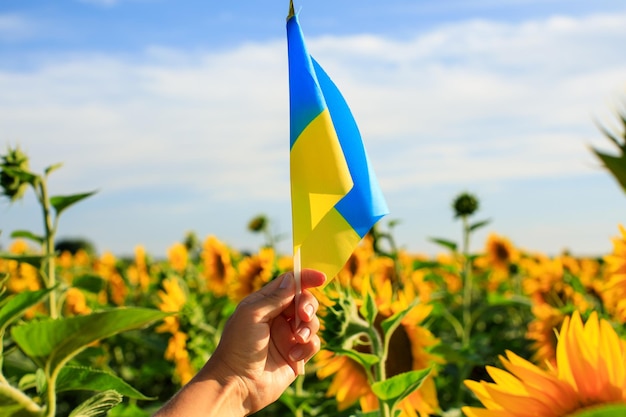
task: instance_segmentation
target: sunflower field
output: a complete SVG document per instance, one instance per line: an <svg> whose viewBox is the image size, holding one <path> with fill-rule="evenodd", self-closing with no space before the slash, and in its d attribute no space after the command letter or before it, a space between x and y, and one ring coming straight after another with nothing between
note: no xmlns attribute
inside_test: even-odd
<svg viewBox="0 0 626 417"><path fill-rule="evenodd" d="M480 202L468 192L454 198L451 207L461 229L461 242L433 238L442 248L437 257L410 253L397 247L393 233L395 222L377 225L366 237L337 276L326 287L315 292L320 302L322 349L307 365L305 376L300 376L278 401L255 415L262 416L390 416L545 417L626 415L626 228L616 224L612 252L596 258L579 258L566 253L554 257L519 248L505 236L490 234L478 253L468 251L475 232L489 223L476 218ZM41 175L29 171L27 156L15 148L2 157L0 180L5 197L14 202L31 189L41 206L45 228L43 235L24 230L3 231L12 235L11 245L0 252L0 416L77 416L149 417L199 370L217 346L223 327L239 301L292 267L291 255L277 253L267 217L259 216L248 224L250 232L266 234L266 244L253 253L242 253L213 235L199 238L190 232L181 242L173 242L166 254L150 254L138 245L133 258L118 258L112 252L96 253L88 244L62 245L55 240L59 216L93 192L51 197L48 192L48 176L59 166L50 166ZM620 171L625 165L624 142L609 134L623 154L617 157L597 153L610 172L624 185Z"/></svg>

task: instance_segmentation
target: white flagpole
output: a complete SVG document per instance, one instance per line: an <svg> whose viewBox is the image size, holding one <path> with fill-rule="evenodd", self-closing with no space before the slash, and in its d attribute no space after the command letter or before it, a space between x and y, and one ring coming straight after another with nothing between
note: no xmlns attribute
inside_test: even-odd
<svg viewBox="0 0 626 417"><path fill-rule="evenodd" d="M302 292L301 275L301 263L300 248L298 247L294 254L294 278L296 289L294 301L295 313L295 328L297 329L300 324L300 318L298 314L298 310L300 298ZM298 375L304 375L305 371L304 366L304 361L297 361L297 371Z"/></svg>

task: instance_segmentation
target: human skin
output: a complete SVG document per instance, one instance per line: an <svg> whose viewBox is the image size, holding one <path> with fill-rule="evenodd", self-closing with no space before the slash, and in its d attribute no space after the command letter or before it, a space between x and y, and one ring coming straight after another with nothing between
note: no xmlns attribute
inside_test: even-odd
<svg viewBox="0 0 626 417"><path fill-rule="evenodd" d="M318 336L319 321L316 315L319 303L307 289L322 285L325 280L324 273L306 269L302 271L302 291L296 311L295 302L296 287L292 272L285 273L256 292L243 299L227 322L215 352L194 378L166 403L153 417L236 417L245 416L260 410L275 401L296 378L301 364L309 360L320 348L320 340ZM295 325L296 312L300 320L297 329Z"/></svg>

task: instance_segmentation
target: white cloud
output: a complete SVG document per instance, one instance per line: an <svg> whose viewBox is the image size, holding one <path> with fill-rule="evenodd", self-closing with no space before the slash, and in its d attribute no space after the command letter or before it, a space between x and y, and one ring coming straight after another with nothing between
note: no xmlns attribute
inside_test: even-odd
<svg viewBox="0 0 626 417"><path fill-rule="evenodd" d="M620 53L626 43L626 15L600 15L579 19L561 17L515 24L476 20L447 26L401 41L371 36L308 38L309 48L343 90L354 111L383 185L398 191L425 184L517 179L541 176L570 176L592 172L585 146L596 132L591 116L604 106L607 97L626 83L626 57ZM34 164L68 161L61 178L68 190L97 187L110 190L134 189L156 183L206 191L217 199L288 199L287 167L288 103L285 41L281 40L265 44L249 44L221 53L175 51L157 47L147 48L145 56L136 58L96 55L66 55L28 72L0 72L0 120L3 141L20 143L31 153Z"/></svg>

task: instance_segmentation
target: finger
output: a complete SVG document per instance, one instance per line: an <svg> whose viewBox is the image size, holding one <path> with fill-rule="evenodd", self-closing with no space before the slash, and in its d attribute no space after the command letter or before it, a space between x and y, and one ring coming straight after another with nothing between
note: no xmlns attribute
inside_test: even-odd
<svg viewBox="0 0 626 417"><path fill-rule="evenodd" d="M282 313L291 303L295 295L295 284L292 272L287 272L266 285L258 291L251 294L242 300L237 309L250 309L254 322L268 322Z"/></svg>
<svg viewBox="0 0 626 417"><path fill-rule="evenodd" d="M326 275L319 271L311 269L302 269L301 275L302 289L317 287L322 285L326 280Z"/></svg>
<svg viewBox="0 0 626 417"><path fill-rule="evenodd" d="M319 331L320 325L319 319L315 315L310 322L302 322L299 328L296 330L295 335L296 341L301 344L308 343L313 335L314 335Z"/></svg>
<svg viewBox="0 0 626 417"><path fill-rule="evenodd" d="M266 285L258 291L245 298L240 304L240 308L252 308L255 312L255 316L261 322L267 322L280 314L289 306L295 295L295 284L292 272L288 272L281 275L277 278ZM325 274L316 270L308 269L304 269L301 274L302 282L302 289L310 288L322 285L325 280Z"/></svg>
<svg viewBox="0 0 626 417"><path fill-rule="evenodd" d="M290 351L299 343L291 329L291 324L284 316L280 316L273 320L271 327L271 336L272 344L277 350L279 355L295 370L297 369L296 364L291 362L289 355Z"/></svg>
<svg viewBox="0 0 626 417"><path fill-rule="evenodd" d="M308 343L302 344L298 344L291 349L289 353L289 359L296 363L300 361L307 361L315 355L320 349L320 340L318 336L314 335Z"/></svg>
<svg viewBox="0 0 626 417"><path fill-rule="evenodd" d="M307 291L303 291L301 295L300 302L298 308L298 314L301 320L305 322L310 322L314 318L319 307L319 302L314 296L314 295Z"/></svg>

